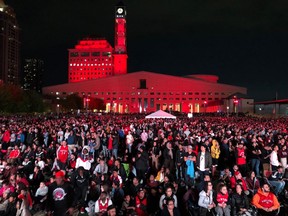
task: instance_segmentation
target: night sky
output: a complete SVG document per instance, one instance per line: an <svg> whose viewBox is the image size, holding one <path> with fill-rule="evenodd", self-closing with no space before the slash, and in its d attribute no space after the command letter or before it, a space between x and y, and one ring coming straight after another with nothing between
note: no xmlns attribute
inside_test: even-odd
<svg viewBox="0 0 288 216"><path fill-rule="evenodd" d="M175 1L159 0L126 0L127 10L127 24L128 62L129 72L144 70L180 76L184 75L201 73L219 75L221 83L225 83L247 87L249 96L259 100L266 100L275 99L276 92L278 92L278 98L288 98L288 92L288 34L288 0L273 1L269 0L245 1L217 0L179 0ZM114 46L114 6L118 1L112 0L7 0L4 2L14 8L22 33L22 58L42 58L45 62L44 85L52 85L67 82L68 48L73 48L77 41L87 36L104 37Z"/></svg>

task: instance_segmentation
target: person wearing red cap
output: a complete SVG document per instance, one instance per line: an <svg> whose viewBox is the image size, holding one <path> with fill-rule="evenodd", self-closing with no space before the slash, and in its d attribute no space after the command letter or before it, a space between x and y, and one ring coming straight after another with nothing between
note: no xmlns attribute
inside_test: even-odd
<svg viewBox="0 0 288 216"><path fill-rule="evenodd" d="M230 180L230 185L231 189L235 189L237 183L241 184L246 195L250 194L249 193L249 192L246 182L242 176L242 174L238 171L237 171L233 174L235 175L231 177Z"/></svg>
<svg viewBox="0 0 288 216"><path fill-rule="evenodd" d="M55 181L50 185L48 189L47 204L47 208L48 216L54 215L55 216L63 216L68 215L66 214L72 215L74 210L73 208L74 202L74 192L72 187L69 182L65 181L64 179L65 175L63 171L58 171L55 175Z"/></svg>

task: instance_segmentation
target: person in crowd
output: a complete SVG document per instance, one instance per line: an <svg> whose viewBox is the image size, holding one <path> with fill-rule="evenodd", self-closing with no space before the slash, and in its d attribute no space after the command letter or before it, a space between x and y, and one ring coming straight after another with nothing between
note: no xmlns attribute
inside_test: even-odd
<svg viewBox="0 0 288 216"><path fill-rule="evenodd" d="M161 158L162 152L156 140L154 140L153 145L151 152L152 166L155 169L153 170L158 170L159 168L160 156Z"/></svg>
<svg viewBox="0 0 288 216"><path fill-rule="evenodd" d="M206 147L205 145L201 145L200 151L197 156L196 163L197 168L199 173L200 173L200 177L203 181L205 173L206 174L209 173L210 170L212 166L212 159L211 155L207 150L206 152Z"/></svg>
<svg viewBox="0 0 288 216"><path fill-rule="evenodd" d="M169 198L168 200L167 198L167 203L165 207L162 211L161 216L172 216L170 215L176 216L180 216L181 214L177 207L175 206L175 202L173 198Z"/></svg>
<svg viewBox="0 0 288 216"><path fill-rule="evenodd" d="M239 142L237 147L235 148L235 152L236 164L238 165L239 169L240 172L244 174L246 173L246 162L247 164L246 157L246 150L244 146L244 140L240 140L240 142Z"/></svg>
<svg viewBox="0 0 288 216"><path fill-rule="evenodd" d="M278 159L278 152L279 148L278 145L274 145L273 148L273 150L271 154L270 155L270 162L272 169L273 173L275 170L276 172L279 165L280 167L280 163Z"/></svg>
<svg viewBox="0 0 288 216"><path fill-rule="evenodd" d="M57 158L57 164L60 170L65 170L67 165L69 153L69 149L68 148L67 143L66 141L62 141L61 145L57 150L57 154L56 152Z"/></svg>
<svg viewBox="0 0 288 216"><path fill-rule="evenodd" d="M247 187L250 193L253 195L257 192L260 187L260 182L258 178L256 176L254 171L250 171L247 176L245 180L246 182Z"/></svg>
<svg viewBox="0 0 288 216"><path fill-rule="evenodd" d="M251 168L255 173L258 178L260 175L260 160L262 152L261 151L259 144L257 142L256 138L253 138L252 141L252 143L249 149L250 151L251 167Z"/></svg>
<svg viewBox="0 0 288 216"><path fill-rule="evenodd" d="M273 172L269 178L269 182L274 188L275 186L275 191L274 191L276 196L277 196L284 190L285 186L285 181L283 179L284 174L283 172L283 168L282 166L278 166L277 171Z"/></svg>
<svg viewBox="0 0 288 216"><path fill-rule="evenodd" d="M174 200L174 206L177 207L178 205L177 201L177 197L173 194L173 187L171 186L169 186L165 188L165 194L164 194L160 197L159 206L162 211L166 206L167 208L167 200L172 199Z"/></svg>
<svg viewBox="0 0 288 216"><path fill-rule="evenodd" d="M246 194L244 192L241 184L237 184L234 191L231 196L231 209L233 214L231 215L246 216L251 216L251 213L248 211L250 207L248 198Z"/></svg>
<svg viewBox="0 0 288 216"><path fill-rule="evenodd" d="M74 192L72 186L64 179L65 175L63 171L58 171L55 175L55 180L50 186L49 184L47 199L47 208L48 216L53 215L65 216L68 212L71 216L74 210L73 206L75 206L74 197Z"/></svg>
<svg viewBox="0 0 288 216"><path fill-rule="evenodd" d="M102 191L99 198L95 203L95 212L98 216L102 216L106 213L107 213L108 210L108 206L111 206L113 204L112 201L109 197L106 191Z"/></svg>
<svg viewBox="0 0 288 216"><path fill-rule="evenodd" d="M147 209L148 207L148 203L146 195L146 190L145 192L144 188L140 188L135 198L135 211L138 216L148 216L148 211L147 213L148 209Z"/></svg>
<svg viewBox="0 0 288 216"><path fill-rule="evenodd" d="M271 192L269 184L265 183L264 183L255 195L253 196L252 203L257 209L259 213L263 216L273 216L277 215L280 205L277 198L274 193Z"/></svg>
<svg viewBox="0 0 288 216"><path fill-rule="evenodd" d="M213 189L213 185L211 181L207 181L206 183L205 181L205 189L200 192L199 197L198 204L200 208L199 209L199 216L212 216L213 214L213 212L216 206L216 195Z"/></svg>
<svg viewBox="0 0 288 216"><path fill-rule="evenodd" d="M217 215L222 216L230 216L231 208L229 199L229 195L228 190L226 185L223 184L219 186L219 191L216 196L216 205L215 210L217 214Z"/></svg>

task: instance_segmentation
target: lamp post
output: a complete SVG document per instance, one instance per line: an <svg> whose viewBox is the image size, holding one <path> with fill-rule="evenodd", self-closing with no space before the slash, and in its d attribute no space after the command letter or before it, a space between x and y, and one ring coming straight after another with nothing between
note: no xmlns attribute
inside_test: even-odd
<svg viewBox="0 0 288 216"><path fill-rule="evenodd" d="M85 106L86 104L85 108L86 106L86 113L88 113L88 105L90 104L88 104L90 101L90 97L89 99L87 95L86 100Z"/></svg>
<svg viewBox="0 0 288 216"><path fill-rule="evenodd" d="M58 116L59 115L60 109L60 104L57 104L56 108L57 106L56 110Z"/></svg>
<svg viewBox="0 0 288 216"><path fill-rule="evenodd" d="M207 101L205 99L204 104L204 113L206 113Z"/></svg>

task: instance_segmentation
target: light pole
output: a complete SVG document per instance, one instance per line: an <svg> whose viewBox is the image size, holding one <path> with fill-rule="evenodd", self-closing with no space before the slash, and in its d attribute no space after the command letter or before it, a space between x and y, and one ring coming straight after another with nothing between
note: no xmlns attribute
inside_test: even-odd
<svg viewBox="0 0 288 216"><path fill-rule="evenodd" d="M56 108L57 115L59 115L60 109L60 104L57 104L57 110Z"/></svg>
<svg viewBox="0 0 288 216"><path fill-rule="evenodd" d="M206 113L206 111L207 101L205 99L204 104L204 113Z"/></svg>

